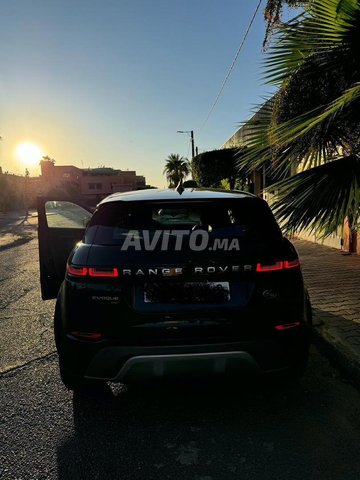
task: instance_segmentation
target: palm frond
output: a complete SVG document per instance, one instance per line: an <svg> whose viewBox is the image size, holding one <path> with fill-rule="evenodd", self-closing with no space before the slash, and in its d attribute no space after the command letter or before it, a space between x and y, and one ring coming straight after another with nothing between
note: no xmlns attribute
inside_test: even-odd
<svg viewBox="0 0 360 480"><path fill-rule="evenodd" d="M286 231L294 231L304 229L321 232L323 236L327 236L343 226L345 218L358 218L360 205L360 157L351 155L305 171L272 185L271 189L277 189L277 198L272 207L277 218Z"/></svg>
<svg viewBox="0 0 360 480"><path fill-rule="evenodd" d="M272 115L275 98L273 97L264 103L251 120L242 124L243 132L243 142L247 147L246 151L242 152L242 154L239 158L236 163L238 170L241 172L249 173L255 169L262 167L265 164L270 164L272 157L272 152L270 143L269 132L272 120Z"/></svg>
<svg viewBox="0 0 360 480"><path fill-rule="evenodd" d="M246 136L246 144L250 147L238 163L238 168L243 170L252 171L271 164L276 171L278 175L284 175L302 163L303 169L312 168L330 160L341 150L347 151L349 140L341 115L345 113L346 108L354 102L360 101L360 84L356 84L341 95L329 105L325 107L319 107L275 127L272 126L272 111L269 103L269 109L263 112L262 119L255 125L249 127Z"/></svg>
<svg viewBox="0 0 360 480"><path fill-rule="evenodd" d="M268 82L274 84L279 84L295 72L305 58L315 54L320 58L325 55L327 63L332 60L331 54L336 48L341 48L343 61L345 56L353 57L354 49L359 39L359 34L358 30L360 13L360 6L358 0L313 0L309 5L305 13L280 26L277 40L269 51L269 55L265 63L265 77Z"/></svg>
<svg viewBox="0 0 360 480"><path fill-rule="evenodd" d="M357 101L360 97L360 83L358 83L346 90L341 96L336 99L329 105L324 108L319 107L296 118L282 124L276 129L276 133L279 143L284 144L295 140L306 133L319 124L325 121L330 117L335 115L341 111L352 102Z"/></svg>
<svg viewBox="0 0 360 480"><path fill-rule="evenodd" d="M346 108L360 100L360 83L346 90L342 95L325 107L319 107L313 110L281 124L271 129L272 141L278 147L279 152L277 164L281 168L284 164L295 163L299 160L303 161L306 168L310 168L328 160L330 152L335 153L338 146L346 150L349 140L345 127L345 122L341 122L342 114L346 115ZM306 137L308 144L303 147L300 141ZM308 134L312 134L312 143L309 142Z"/></svg>

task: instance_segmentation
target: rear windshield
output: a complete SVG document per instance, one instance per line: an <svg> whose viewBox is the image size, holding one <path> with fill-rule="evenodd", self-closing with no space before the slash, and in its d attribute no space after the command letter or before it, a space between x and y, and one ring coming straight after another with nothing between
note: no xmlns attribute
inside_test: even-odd
<svg viewBox="0 0 360 480"><path fill-rule="evenodd" d="M281 234L278 226L267 204L260 200L251 198L228 202L221 201L161 203L119 202L102 205L94 214L89 224L88 228L92 243L99 245L121 245L129 233L133 235L135 230L140 237L145 233L149 238L157 232L175 233L181 230L185 235L199 229L207 232L210 237L254 237L265 236L269 239L278 238Z"/></svg>

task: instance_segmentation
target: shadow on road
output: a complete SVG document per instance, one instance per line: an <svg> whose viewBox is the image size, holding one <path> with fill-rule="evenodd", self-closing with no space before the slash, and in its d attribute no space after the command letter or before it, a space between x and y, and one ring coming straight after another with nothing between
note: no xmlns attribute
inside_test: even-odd
<svg viewBox="0 0 360 480"><path fill-rule="evenodd" d="M334 404L324 384L320 385L311 371L306 379L290 385L270 380L239 380L236 385L218 382L184 383L180 385L115 386L99 396L74 395L73 403L75 434L62 445L58 452L58 474L61 479L75 478L144 479L172 478L208 480L212 479L265 478L315 478L314 472L323 472L318 478L357 478L348 472L355 472L349 464L344 466L336 449L342 442L334 416ZM356 456L356 445L346 453L353 460ZM325 384L332 381L325 371L323 375Z"/></svg>

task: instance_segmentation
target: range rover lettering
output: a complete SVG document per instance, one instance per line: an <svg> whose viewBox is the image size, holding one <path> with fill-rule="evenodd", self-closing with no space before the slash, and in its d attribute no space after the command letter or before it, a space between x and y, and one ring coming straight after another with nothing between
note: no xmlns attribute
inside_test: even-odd
<svg viewBox="0 0 360 480"><path fill-rule="evenodd" d="M253 373L287 372L291 377L301 374L307 366L311 317L310 303L303 281L298 255L290 241L283 236L266 201L244 192L192 189L147 190L114 194L104 199L93 213L74 203L57 199L38 198L40 271L42 299L56 298L54 328L61 378L68 389L100 386L105 382L131 382L151 379L217 375L240 375L244 372Z"/></svg>

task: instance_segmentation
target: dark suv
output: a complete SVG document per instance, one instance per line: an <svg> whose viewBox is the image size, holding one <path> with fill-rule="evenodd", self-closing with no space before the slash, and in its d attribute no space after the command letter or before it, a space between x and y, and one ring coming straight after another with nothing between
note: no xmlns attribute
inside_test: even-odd
<svg viewBox="0 0 360 480"><path fill-rule="evenodd" d="M297 253L293 246L282 234L266 202L249 193L195 189L182 190L149 190L110 195L100 203L93 214L70 202L38 199L41 286L43 299L57 298L55 313L55 335L62 381L70 389L99 384L105 381L128 382L160 377L220 375L241 372L267 372L286 371L293 375L299 375L307 366L311 309L304 285Z"/></svg>

